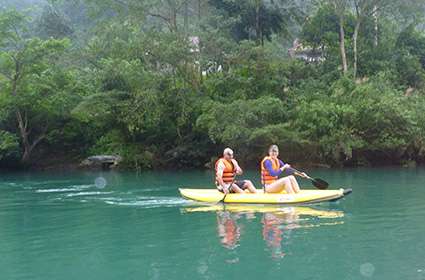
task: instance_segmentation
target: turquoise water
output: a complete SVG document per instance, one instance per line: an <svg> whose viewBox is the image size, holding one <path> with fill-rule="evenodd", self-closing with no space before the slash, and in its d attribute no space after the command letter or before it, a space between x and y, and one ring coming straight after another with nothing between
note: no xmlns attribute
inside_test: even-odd
<svg viewBox="0 0 425 280"><path fill-rule="evenodd" d="M0 173L0 279L229 279L425 279L425 169L381 169L313 170L311 175L325 179L335 186L353 188L353 194L337 202L320 204L309 207L229 207L200 205L181 199L176 191L179 186L206 186L212 179L211 173L201 171L144 173L140 174L111 172L107 173L83 172L62 174L54 173ZM251 171L246 177L254 178L258 175Z"/></svg>

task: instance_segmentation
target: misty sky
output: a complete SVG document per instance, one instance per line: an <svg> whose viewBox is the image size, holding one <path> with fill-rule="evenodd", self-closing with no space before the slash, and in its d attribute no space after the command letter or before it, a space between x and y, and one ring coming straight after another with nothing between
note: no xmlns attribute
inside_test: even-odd
<svg viewBox="0 0 425 280"><path fill-rule="evenodd" d="M33 6L40 6L38 5L43 4L47 1L45 0L0 0L0 7L3 8L14 8L21 9L30 8Z"/></svg>

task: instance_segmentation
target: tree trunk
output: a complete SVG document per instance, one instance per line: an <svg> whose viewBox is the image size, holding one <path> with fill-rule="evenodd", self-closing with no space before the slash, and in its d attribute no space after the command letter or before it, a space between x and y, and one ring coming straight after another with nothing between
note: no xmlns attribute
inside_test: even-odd
<svg viewBox="0 0 425 280"><path fill-rule="evenodd" d="M355 79L357 75L358 59L358 53L357 46L358 36L360 25L360 19L357 19L353 35L353 50L354 60L353 64L354 78Z"/></svg>
<svg viewBox="0 0 425 280"><path fill-rule="evenodd" d="M176 3L173 3L169 2L170 6L170 22L172 31L177 32L177 12Z"/></svg>
<svg viewBox="0 0 425 280"><path fill-rule="evenodd" d="M374 46L377 47L379 42L377 41L379 40L378 35L379 31L378 12L378 6L376 5L375 4L373 13L374 21Z"/></svg>
<svg viewBox="0 0 425 280"><path fill-rule="evenodd" d="M189 0L185 0L184 5L184 31L187 35L188 31L188 25L189 9Z"/></svg>
<svg viewBox="0 0 425 280"><path fill-rule="evenodd" d="M198 0L198 20L200 24L201 18L201 0Z"/></svg>
<svg viewBox="0 0 425 280"><path fill-rule="evenodd" d="M24 150L23 157L22 155L21 162L26 165L29 161L33 150L46 136L47 128L47 124L43 133L38 136L34 142L30 143L29 137L30 131L28 128L28 120L26 116L22 116L20 110L16 110L16 116L18 124L20 134Z"/></svg>
<svg viewBox="0 0 425 280"><path fill-rule="evenodd" d="M260 17L260 4L261 0L256 0L256 23L255 27L256 31L256 40L258 46L261 42L261 34Z"/></svg>
<svg viewBox="0 0 425 280"><path fill-rule="evenodd" d="M176 33L177 31L177 14L175 10L176 9L173 9L172 16L172 23L173 29Z"/></svg>
<svg viewBox="0 0 425 280"><path fill-rule="evenodd" d="M344 21L343 16L340 16L339 19L339 36L340 44L339 42L340 47L340 51L342 66L342 68L344 75L346 74L348 70L345 45L345 40Z"/></svg>
<svg viewBox="0 0 425 280"><path fill-rule="evenodd" d="M17 109L16 116L16 117L18 124L20 134L24 150L23 157L22 155L21 161L24 163L28 161L30 156L30 146L28 137L27 124L27 119L24 120L20 111L18 110Z"/></svg>
<svg viewBox="0 0 425 280"><path fill-rule="evenodd" d="M16 96L17 92L18 82L19 82L21 73L21 69L19 60L14 57L12 57L15 63L15 72L12 79L12 95L15 96Z"/></svg>

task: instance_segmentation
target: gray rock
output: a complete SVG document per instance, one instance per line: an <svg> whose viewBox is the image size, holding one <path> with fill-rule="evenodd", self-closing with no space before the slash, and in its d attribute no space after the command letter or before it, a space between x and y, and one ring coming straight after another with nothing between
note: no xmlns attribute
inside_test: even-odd
<svg viewBox="0 0 425 280"><path fill-rule="evenodd" d="M122 157L121 156L113 155L94 155L96 156L91 156L82 161L81 164L82 166L91 167L97 167L108 168L117 166L122 159Z"/></svg>

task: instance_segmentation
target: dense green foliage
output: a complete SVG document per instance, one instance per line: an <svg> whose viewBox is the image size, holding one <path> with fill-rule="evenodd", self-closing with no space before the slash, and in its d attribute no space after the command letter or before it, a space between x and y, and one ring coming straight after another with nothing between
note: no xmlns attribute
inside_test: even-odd
<svg viewBox="0 0 425 280"><path fill-rule="evenodd" d="M417 17L412 21L413 12L402 1L375 2L383 7L379 13L359 14L347 4L344 8L334 6L333 1L307 2L280 1L176 0L169 1L107 0L85 0L57 1L44 2L40 11L29 14L9 9L0 13L0 162L2 166L33 165L49 157L64 161L96 154L120 154L124 160L124 166L137 169L163 167L200 167L214 159L224 146L232 146L243 164L255 166L270 143L281 145L283 158L290 161L339 165L364 165L384 163L422 162L425 158L425 118L422 111L425 107L425 34ZM347 57L347 71L343 71L342 49ZM288 51L295 37L302 44ZM414 9L425 9L419 0ZM340 41L342 21L345 39Z"/></svg>

